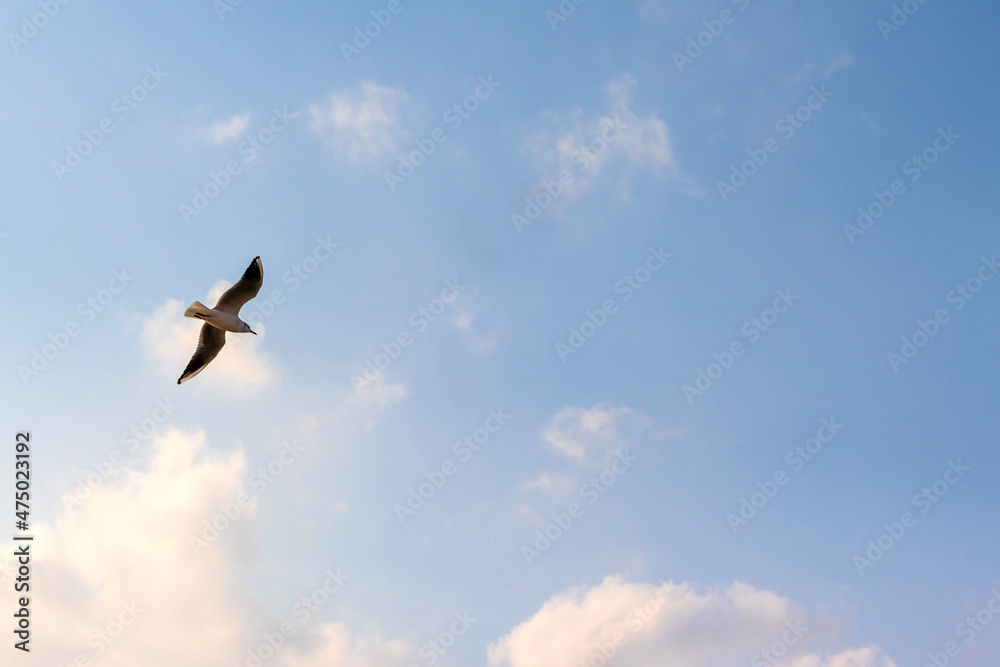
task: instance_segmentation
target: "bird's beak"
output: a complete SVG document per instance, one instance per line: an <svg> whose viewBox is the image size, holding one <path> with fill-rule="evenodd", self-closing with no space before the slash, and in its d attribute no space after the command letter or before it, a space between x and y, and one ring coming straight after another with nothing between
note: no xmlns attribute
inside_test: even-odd
<svg viewBox="0 0 1000 667"><path fill-rule="evenodd" d="M251 333L255 335L257 335L256 332L252 331L251 329L250 332Z"/></svg>

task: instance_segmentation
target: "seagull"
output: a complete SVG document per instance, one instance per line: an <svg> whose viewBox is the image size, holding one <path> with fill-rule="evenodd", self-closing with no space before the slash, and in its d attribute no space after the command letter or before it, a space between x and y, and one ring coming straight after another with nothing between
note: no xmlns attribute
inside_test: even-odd
<svg viewBox="0 0 1000 667"><path fill-rule="evenodd" d="M225 332L256 334L247 323L241 320L238 315L242 306L257 295L262 285L263 277L263 268L260 256L254 258L239 281L225 292L218 301L214 309L210 309L198 301L191 304L184 313L185 317L190 317L204 321L195 352L177 383L182 384L202 371L218 354L225 343Z"/></svg>

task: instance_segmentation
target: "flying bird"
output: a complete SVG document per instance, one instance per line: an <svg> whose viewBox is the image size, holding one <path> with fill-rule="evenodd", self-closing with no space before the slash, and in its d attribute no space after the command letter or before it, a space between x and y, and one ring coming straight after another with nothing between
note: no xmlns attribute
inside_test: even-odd
<svg viewBox="0 0 1000 667"><path fill-rule="evenodd" d="M182 384L202 371L218 354L225 343L225 332L256 334L247 323L239 319L239 312L242 306L257 295L262 285L263 277L262 261L258 255L251 263L239 281L225 292L218 301L214 309L210 309L198 301L191 304L184 313L185 317L204 320L196 350L177 383Z"/></svg>

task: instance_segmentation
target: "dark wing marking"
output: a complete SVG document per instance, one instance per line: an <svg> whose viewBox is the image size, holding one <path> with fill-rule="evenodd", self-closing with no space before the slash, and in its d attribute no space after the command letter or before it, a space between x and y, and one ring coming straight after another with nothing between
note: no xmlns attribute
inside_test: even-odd
<svg viewBox="0 0 1000 667"><path fill-rule="evenodd" d="M205 322L202 327L197 348L195 352L177 383L182 384L199 373L214 359L225 344L225 332Z"/></svg>
<svg viewBox="0 0 1000 667"><path fill-rule="evenodd" d="M263 277L262 261L258 255L251 263L239 281L223 294L214 309L237 316L242 306L257 295L262 285Z"/></svg>

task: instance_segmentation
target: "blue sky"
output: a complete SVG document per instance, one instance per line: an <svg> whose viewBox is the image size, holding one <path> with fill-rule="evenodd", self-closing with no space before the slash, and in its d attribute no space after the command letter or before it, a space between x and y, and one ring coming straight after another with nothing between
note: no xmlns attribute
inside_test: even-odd
<svg viewBox="0 0 1000 667"><path fill-rule="evenodd" d="M46 664L247 665L280 627L293 629L264 665L599 665L599 646L614 645L612 664L779 665L802 667L925 665L936 654L957 665L988 665L1000 651L1000 633L989 606L1000 581L995 558L997 339L997 151L996 6L990 3L671 2L530 2L496 7L409 0L333 5L311 2L43 3L15 0L0 9L3 65L0 255L8 336L2 355L3 424L33 433L36 615L31 659ZM261 336L231 335L220 357L193 381L176 386L199 330L182 312L195 299L211 304L257 254L264 260L265 287L241 312ZM133 600L143 611L112 642L97 639ZM324 602L303 621L292 609L318 590ZM13 467L5 464L0 491L13 494ZM450 634L455 643L439 653L427 642ZM14 606L10 575L3 570L6 607ZM860 234L859 208L878 215ZM545 531L560 535L544 550L535 544ZM811 628L801 638L786 631L796 620ZM427 499L400 512L422 485Z"/></svg>

